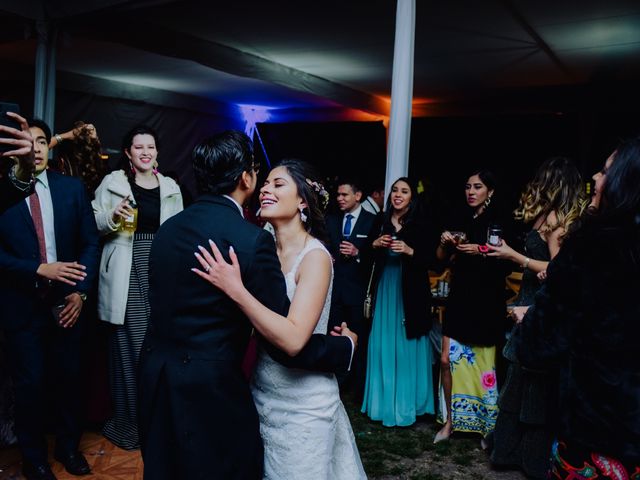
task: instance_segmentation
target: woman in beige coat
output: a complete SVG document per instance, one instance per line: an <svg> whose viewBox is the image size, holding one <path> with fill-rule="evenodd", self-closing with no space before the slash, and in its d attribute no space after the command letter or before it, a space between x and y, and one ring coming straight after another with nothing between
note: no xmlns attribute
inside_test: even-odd
<svg viewBox="0 0 640 480"><path fill-rule="evenodd" d="M149 254L154 235L162 223L183 209L183 205L179 187L173 180L158 173L157 168L158 142L156 133L147 126L138 126L129 132L123 141L124 169L115 171L106 176L96 191L95 198L92 204L99 232L105 239L99 272L98 313L101 320L113 324L109 339L109 363L113 416L106 423L102 433L114 444L125 449L139 448L139 439L137 429L137 367L141 348L149 318L148 280Z"/></svg>

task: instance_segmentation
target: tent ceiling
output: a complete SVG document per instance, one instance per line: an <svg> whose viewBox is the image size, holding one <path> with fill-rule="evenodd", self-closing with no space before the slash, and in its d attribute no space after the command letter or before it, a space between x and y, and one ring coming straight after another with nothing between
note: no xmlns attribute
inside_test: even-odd
<svg viewBox="0 0 640 480"><path fill-rule="evenodd" d="M3 25L11 20L13 35L5 32L0 38L0 59L33 62L34 41L23 39L21 17L39 18L44 13L55 20L63 33L57 62L60 70L224 102L307 109L344 107L383 115L388 113L392 69L395 16L395 0L301 2L290 0L225 2L100 0L95 2L22 0L2 2ZM416 116L447 111L437 105L460 104L492 92L521 90L528 93L517 100L524 109L531 90L569 86L611 86L640 79L640 4L635 0L558 0L552 4L530 0L455 0L448 2L417 0L414 97Z"/></svg>

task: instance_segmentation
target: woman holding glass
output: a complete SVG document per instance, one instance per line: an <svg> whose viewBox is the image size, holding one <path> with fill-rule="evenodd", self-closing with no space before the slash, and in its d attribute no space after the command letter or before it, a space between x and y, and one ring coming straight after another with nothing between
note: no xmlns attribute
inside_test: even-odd
<svg viewBox="0 0 640 480"><path fill-rule="evenodd" d="M375 277L372 285L376 287L375 305L369 342L364 398L362 409L372 420L381 421L386 426L408 426L415 422L416 416L434 412L434 397L432 383L432 349L428 336L431 327L430 308L431 294L428 281L428 265L431 251L428 232L419 214L415 188L408 178L403 177L394 182L387 200L383 234L373 242L375 257Z"/></svg>
<svg viewBox="0 0 640 480"><path fill-rule="evenodd" d="M493 430L498 412L495 351L503 332L502 323L506 313L504 295L506 270L503 263L486 255L488 251L487 242L500 243L502 235L499 228L502 224L491 205L496 186L495 176L489 170L478 170L468 177L465 188L466 203L469 208L466 216L453 231L442 232L436 255L440 260L450 260L452 264L452 278L443 325L441 364L441 382L440 419L444 424L434 439L434 443L448 439L453 431L479 433L483 438Z"/></svg>
<svg viewBox="0 0 640 480"><path fill-rule="evenodd" d="M550 260L557 255L563 242L577 225L587 201L582 178L574 163L563 157L553 157L544 162L522 194L519 207L515 212L515 218L533 226L526 237L524 253L517 252L504 241L498 246L489 246L491 252L486 255L510 261L524 270L520 291L510 315L519 323L532 302L541 285L536 275L546 270ZM553 403L556 397L552 393L553 372L524 368L518 363L512 342L508 342L503 353L509 364L506 379L499 398L500 409L493 438L494 442L491 460L494 465L509 466L519 466L529 477L541 479L546 478L553 434L551 427L553 417L556 413Z"/></svg>
<svg viewBox="0 0 640 480"><path fill-rule="evenodd" d="M640 358L637 353L637 343L640 336L640 302L637 295L640 290L640 156L640 136L622 143L607 160L602 170L594 175L595 193L589 210L592 214L583 219L581 227L567 239L558 255L549 265L547 279L535 298L534 303L514 333L516 358L526 367L558 372L558 380L554 387L559 396L548 477L560 479L587 478L594 480L637 478L640 472Z"/></svg>
<svg viewBox="0 0 640 480"><path fill-rule="evenodd" d="M123 168L106 176L97 189L92 204L99 233L104 236L104 246L101 259L98 295L98 313L100 319L113 325L109 341L109 363L113 416L105 424L102 434L114 444L125 449L140 448L137 427L137 366L150 312L148 293L149 252L154 235L162 223L182 210L183 206L179 186L171 179L163 176L157 171L158 141L156 132L147 126L137 126L125 136L123 143Z"/></svg>

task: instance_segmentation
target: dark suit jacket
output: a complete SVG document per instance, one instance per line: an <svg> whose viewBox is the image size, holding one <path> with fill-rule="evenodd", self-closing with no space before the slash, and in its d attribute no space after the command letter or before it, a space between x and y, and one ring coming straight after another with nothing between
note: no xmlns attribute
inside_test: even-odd
<svg viewBox="0 0 640 480"><path fill-rule="evenodd" d="M44 280L35 273L40 265L38 241L34 225L26 201L21 201L0 215L0 327L8 329L17 329L25 327L32 320L36 310L36 301L40 298L37 288ZM47 172L54 213L54 223L58 261L71 262L76 261L86 267L87 278L73 286L53 281L47 297L50 302L59 302L67 295L76 291L88 293L96 276L98 257L98 236L94 216L84 186L80 180L49 171Z"/></svg>
<svg viewBox="0 0 640 480"><path fill-rule="evenodd" d="M197 245L207 245L207 240L212 239L227 258L230 244L234 247L239 259L243 279L249 291L262 303L272 310L286 316L289 307L284 280L277 257L273 237L267 232L245 221L234 203L222 196L204 195L187 209L165 222L155 236L150 259L150 293L151 317L141 359L140 396L140 428L145 464L150 465L158 456L175 455L181 469L185 468L185 478L247 478L260 477L262 470L262 446L257 415L247 383L241 372L241 363L251 329L251 324L234 302L220 291L189 270L199 266L193 254ZM314 335L298 357L292 358L272 348L270 352L281 363L302 368L329 371L347 367L350 358L351 344L347 338ZM149 451L146 435L154 421L175 422L178 417L180 424L174 424L180 443L173 451ZM166 418L159 419L147 413L153 411L155 393L161 380L168 385L171 407Z"/></svg>
<svg viewBox="0 0 640 480"><path fill-rule="evenodd" d="M421 220L417 220L404 226L397 234L397 238L401 240L414 249L414 256L402 255L402 290L405 318L406 335L408 339L417 338L428 334L432 326L431 310L431 293L428 274L428 268L433 259L436 246L434 239L434 230ZM377 289L378 284L386 263L388 250L384 248L374 249L375 255L375 270L373 288ZM386 226L385 230L394 227Z"/></svg>
<svg viewBox="0 0 640 480"><path fill-rule="evenodd" d="M13 183L9 180L8 176L0 177L0 214L12 206L16 204L31 193L30 189L24 192L15 187Z"/></svg>
<svg viewBox="0 0 640 480"><path fill-rule="evenodd" d="M372 262L372 243L375 239L379 229L376 216L362 209L356 222L352 227L352 231L348 240L359 250L359 261L354 257L346 259L340 254L339 245L343 241L342 226L344 214L331 215L327 216L327 228L329 235L329 250L334 259L334 278L332 294L332 301L352 306L362 305L366 294L366 289L371 272Z"/></svg>

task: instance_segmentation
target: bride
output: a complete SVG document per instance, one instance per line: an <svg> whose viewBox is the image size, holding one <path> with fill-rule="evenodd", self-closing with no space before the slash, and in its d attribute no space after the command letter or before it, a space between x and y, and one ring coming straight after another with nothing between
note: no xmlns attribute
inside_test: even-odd
<svg viewBox="0 0 640 480"><path fill-rule="evenodd" d="M308 165L298 160L284 160L270 172L260 192L261 217L272 224L275 230L277 251L291 304L287 317L276 314L257 301L243 285L237 258L231 248L229 254L232 264L225 261L214 243L210 242L213 256L203 247L196 255L203 269L193 271L220 289L238 305L265 339L291 356L297 355L313 333L326 333L329 314L333 271L331 256L319 239L324 239L325 230L321 204L328 202L328 195L318 182L313 181ZM337 382L334 375L287 368L275 362L261 349L251 387L260 420L260 427L265 449L265 479L353 480L366 478L348 417L340 400Z"/></svg>

